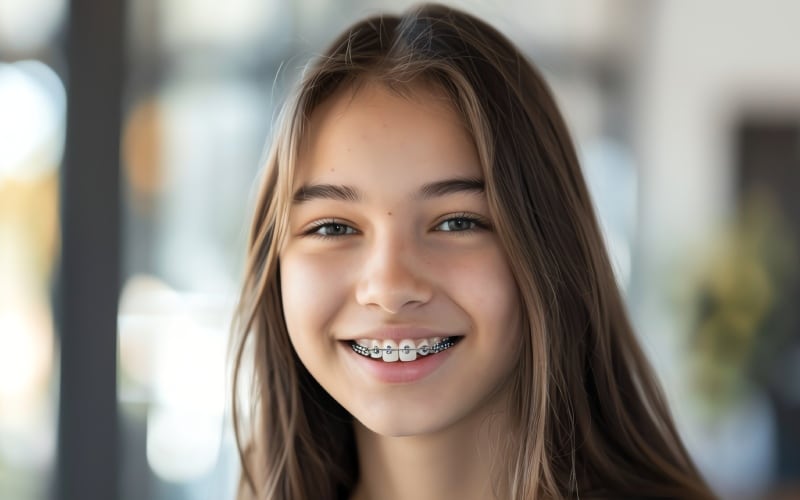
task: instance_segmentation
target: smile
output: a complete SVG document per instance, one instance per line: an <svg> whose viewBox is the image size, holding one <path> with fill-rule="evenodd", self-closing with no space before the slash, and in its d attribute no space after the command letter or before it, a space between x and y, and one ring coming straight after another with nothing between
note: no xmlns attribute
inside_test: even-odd
<svg viewBox="0 0 800 500"><path fill-rule="evenodd" d="M423 356L433 355L453 347L463 337L457 336L450 337L412 340L408 339L397 342L393 340L361 339L357 341L351 341L350 345L354 352L363 356L375 359L380 359L384 362L394 362L398 361L407 362L415 361L418 355Z"/></svg>

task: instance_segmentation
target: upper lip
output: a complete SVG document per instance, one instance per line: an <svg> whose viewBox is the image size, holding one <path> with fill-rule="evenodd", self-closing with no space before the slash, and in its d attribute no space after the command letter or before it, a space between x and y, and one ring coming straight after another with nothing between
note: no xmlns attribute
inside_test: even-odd
<svg viewBox="0 0 800 500"><path fill-rule="evenodd" d="M378 340L393 340L397 341L404 340L416 340L426 338L455 336L455 334L443 332L429 328L419 327L392 326L394 327L383 327L376 329L365 331L357 335L350 337L340 339L344 340L374 339Z"/></svg>

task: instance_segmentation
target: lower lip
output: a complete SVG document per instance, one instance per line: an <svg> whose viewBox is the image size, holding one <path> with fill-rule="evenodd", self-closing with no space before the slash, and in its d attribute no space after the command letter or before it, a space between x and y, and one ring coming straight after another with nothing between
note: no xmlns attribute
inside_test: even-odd
<svg viewBox="0 0 800 500"><path fill-rule="evenodd" d="M375 379L381 382L397 384L412 383L423 379L438 369L450 356L453 350L458 348L458 344L441 352L421 357L409 362L398 361L394 362L386 362L359 354L354 351L348 342L341 342L359 368ZM463 337L459 343L464 341Z"/></svg>

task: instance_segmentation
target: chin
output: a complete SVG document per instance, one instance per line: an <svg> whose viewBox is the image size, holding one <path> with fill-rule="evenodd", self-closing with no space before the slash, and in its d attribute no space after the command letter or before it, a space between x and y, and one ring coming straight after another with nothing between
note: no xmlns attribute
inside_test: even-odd
<svg viewBox="0 0 800 500"><path fill-rule="evenodd" d="M440 415L428 405L425 409L402 410L387 408L380 412L373 411L362 415L354 414L355 419L366 429L376 434L387 437L408 437L434 434L443 431L456 423L456 419L446 415Z"/></svg>
<svg viewBox="0 0 800 500"><path fill-rule="evenodd" d="M439 426L428 423L427 424L419 423L411 424L407 422L397 423L399 422L366 422L359 420L362 426L375 434L386 437L408 437L429 435L441 430L447 426Z"/></svg>

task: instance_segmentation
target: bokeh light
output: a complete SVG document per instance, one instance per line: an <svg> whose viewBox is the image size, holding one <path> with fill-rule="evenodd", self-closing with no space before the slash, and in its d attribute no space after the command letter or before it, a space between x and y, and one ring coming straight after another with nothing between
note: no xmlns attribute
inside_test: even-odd
<svg viewBox="0 0 800 500"><path fill-rule="evenodd" d="M121 369L120 396L123 412L130 405L145 404L146 448L147 463L158 478L174 483L188 483L210 472L218 462L224 430L227 326L233 306L232 301L216 297L176 292L156 277L137 275L128 280L121 295L119 321L120 361Z"/></svg>
<svg viewBox="0 0 800 500"><path fill-rule="evenodd" d="M53 316L50 304L50 287L59 245L58 209L58 174L65 141L65 88L58 75L41 61L26 60L13 63L0 63L0 208L0 444L0 496L10 498L36 498L44 494L47 475L55 454L56 421L53 385L57 379L57 347L55 341ZM0 25L8 20L0 15Z"/></svg>
<svg viewBox="0 0 800 500"><path fill-rule="evenodd" d="M173 49L202 48L207 49L236 49L243 51L270 40L270 50L279 50L287 42L286 31L290 24L286 22L286 17L291 15L288 2L277 0L270 1L252 0L230 0L223 3L212 0L164 0L157 3L161 21L161 36L164 42L165 48Z"/></svg>
<svg viewBox="0 0 800 500"><path fill-rule="evenodd" d="M0 107L3 111L0 115L0 137L4 137L0 144L0 180L5 177L13 177L19 179L28 179L55 169L60 163L63 152L66 97L64 86L57 74L42 62L30 60L10 64L0 63Z"/></svg>
<svg viewBox="0 0 800 500"><path fill-rule="evenodd" d="M67 4L66 0L0 0L0 47L20 52L29 52L42 47L51 39L63 23Z"/></svg>

